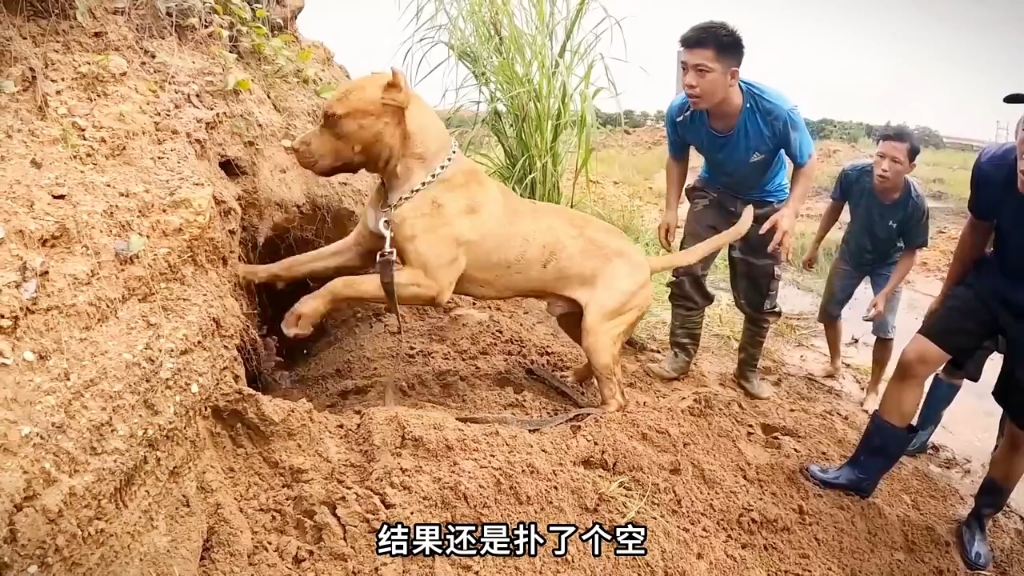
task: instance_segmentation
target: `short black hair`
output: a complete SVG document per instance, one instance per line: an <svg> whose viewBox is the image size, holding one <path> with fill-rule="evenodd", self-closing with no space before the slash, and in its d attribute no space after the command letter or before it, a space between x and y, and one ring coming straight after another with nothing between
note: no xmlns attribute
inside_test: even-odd
<svg viewBox="0 0 1024 576"><path fill-rule="evenodd" d="M679 40L680 48L685 50L702 49L708 49L714 51L720 61L737 68L741 66L745 53L745 49L742 37L735 28L722 21L706 21L693 26L682 35Z"/></svg>
<svg viewBox="0 0 1024 576"><path fill-rule="evenodd" d="M912 130L905 126L895 126L885 128L879 132L876 138L876 144L889 141L908 144L908 159L910 163L914 163L921 151L921 147L917 140L916 136Z"/></svg>

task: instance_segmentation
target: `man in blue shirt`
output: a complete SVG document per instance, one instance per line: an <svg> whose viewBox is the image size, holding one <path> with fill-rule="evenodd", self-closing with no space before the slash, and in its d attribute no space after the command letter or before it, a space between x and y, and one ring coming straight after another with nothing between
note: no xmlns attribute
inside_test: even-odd
<svg viewBox="0 0 1024 576"><path fill-rule="evenodd" d="M896 318L901 295L901 285L915 264L917 251L928 246L929 235L929 213L926 200L915 182L908 177L921 150L911 130L899 126L884 130L879 136L873 160L855 162L843 168L836 180L830 204L824 213L816 236L803 260L804 269L812 269L817 262L819 246L849 204L850 218L836 258L831 266L821 302L818 319L824 326L831 362L829 375L837 375L841 370L841 314L862 281L868 278L875 295L864 318L873 320L874 341L871 373L863 405L866 410L873 411L877 403L877 391L892 354Z"/></svg>
<svg viewBox="0 0 1024 576"><path fill-rule="evenodd" d="M795 220L813 182L814 144L798 109L776 90L738 77L745 50L741 36L727 23L712 21L695 25L681 36L683 90L665 110L668 150L665 216L659 226L659 240L664 249L672 251L678 224L678 209L687 174L691 146L703 156L704 164L698 179L684 190L690 203L680 249L686 249L736 223L745 204L754 206L754 224L745 237L730 246L728 258L734 302L745 317L734 378L753 398L769 398L772 388L758 378L757 371L769 327L782 316L777 301L782 261L788 259ZM716 252L700 263L674 270L669 299L672 306L669 355L661 363L645 365L647 372L666 381L687 375L700 343L705 308L715 301L705 282ZM793 162L792 191L787 172L786 156Z"/></svg>
<svg viewBox="0 0 1024 576"><path fill-rule="evenodd" d="M931 306L920 329L902 353L877 411L873 413L857 448L844 464L834 468L811 464L805 468L810 479L824 488L848 491L865 498L872 494L881 480L905 452L918 430L911 423L922 396L925 380L951 358L965 364L987 342L1001 336L1006 344L1003 364L992 394L1006 416L1005 430L990 461L988 471L975 495L974 506L959 526L957 542L961 558L970 570L987 570L993 559L986 531L987 521L1002 510L1024 472L1024 258L1020 257L1024 250L1024 117L1016 126L1015 142L990 145L980 152L972 169L968 220L962 231L942 289ZM1024 103L1024 93L1005 97L1006 103ZM985 252L991 238L993 250Z"/></svg>

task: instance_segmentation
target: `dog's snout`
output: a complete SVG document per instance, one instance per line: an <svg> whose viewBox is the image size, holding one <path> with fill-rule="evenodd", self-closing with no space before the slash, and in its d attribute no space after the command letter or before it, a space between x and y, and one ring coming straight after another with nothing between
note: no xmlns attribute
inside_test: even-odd
<svg viewBox="0 0 1024 576"><path fill-rule="evenodd" d="M289 146L285 148L290 152L303 164L311 162L313 157L311 144L312 140L309 133L304 133L291 141Z"/></svg>
<svg viewBox="0 0 1024 576"><path fill-rule="evenodd" d="M291 140L290 145L285 148L294 153L297 153L298 151L307 149L309 141L304 134L296 139Z"/></svg>
<svg viewBox="0 0 1024 576"><path fill-rule="evenodd" d="M292 153L301 167L306 169L315 171L317 164L316 158L309 152L308 148L295 146L293 145Z"/></svg>

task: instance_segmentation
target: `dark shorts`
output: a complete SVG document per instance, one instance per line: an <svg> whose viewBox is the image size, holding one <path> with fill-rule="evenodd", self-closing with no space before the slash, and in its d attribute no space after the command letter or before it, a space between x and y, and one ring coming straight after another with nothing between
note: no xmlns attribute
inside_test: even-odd
<svg viewBox="0 0 1024 576"><path fill-rule="evenodd" d="M978 382L982 376L983 370L990 356L994 353L1005 354L1005 341L1002 337L987 341L965 364L952 359L943 367L942 373L954 379L961 380L968 380L972 382Z"/></svg>
<svg viewBox="0 0 1024 576"><path fill-rule="evenodd" d="M873 270L863 271L857 269L850 264L841 250L830 269L822 297L818 315L819 322L834 322L840 320L843 310L852 298L857 289L866 277L869 281L873 292L877 296L887 285L895 268L895 264L889 264L877 267ZM891 340L895 338L896 328L896 319L903 287L898 287L887 300L882 315L873 320L872 334L877 338Z"/></svg>
<svg viewBox="0 0 1024 576"><path fill-rule="evenodd" d="M968 368L988 343L1001 337L1005 343L1003 363L992 393L995 400L1005 413L1009 421L1019 428L1024 428L1024 348L1022 340L1022 316L1004 305L997 299L981 292L970 284L962 284L950 291L940 306L922 325L918 332L949 355L954 366Z"/></svg>

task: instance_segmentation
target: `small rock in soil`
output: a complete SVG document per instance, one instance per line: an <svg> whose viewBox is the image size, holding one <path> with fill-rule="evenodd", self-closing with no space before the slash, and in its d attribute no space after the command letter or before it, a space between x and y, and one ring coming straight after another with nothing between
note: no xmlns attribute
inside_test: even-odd
<svg viewBox="0 0 1024 576"><path fill-rule="evenodd" d="M115 75L122 75L127 73L129 68L128 62L120 56L111 54L104 59L105 68L108 72Z"/></svg>
<svg viewBox="0 0 1024 576"><path fill-rule="evenodd" d="M147 238L137 234L131 234L128 240L122 239L115 241L114 248L116 255L123 258L129 258L136 255L139 252L144 249L147 243Z"/></svg>
<svg viewBox="0 0 1024 576"><path fill-rule="evenodd" d="M27 260L23 261L20 270L23 280L27 281L48 274L49 269L47 260L42 257L37 257L31 262Z"/></svg>
<svg viewBox="0 0 1024 576"><path fill-rule="evenodd" d="M470 324L489 320L490 316L487 312L479 311L469 308L455 308L450 314L452 318L464 324Z"/></svg>
<svg viewBox="0 0 1024 576"><path fill-rule="evenodd" d="M6 341L0 340L0 364L7 365L13 364L14 359L13 348L10 343Z"/></svg>
<svg viewBox="0 0 1024 576"><path fill-rule="evenodd" d="M23 359L28 362L33 362L36 360L36 356L32 351L28 350L27 350L23 352Z"/></svg>
<svg viewBox="0 0 1024 576"><path fill-rule="evenodd" d="M21 287L21 296L26 301L32 301L37 297L39 284L38 279L34 278L23 283Z"/></svg>

